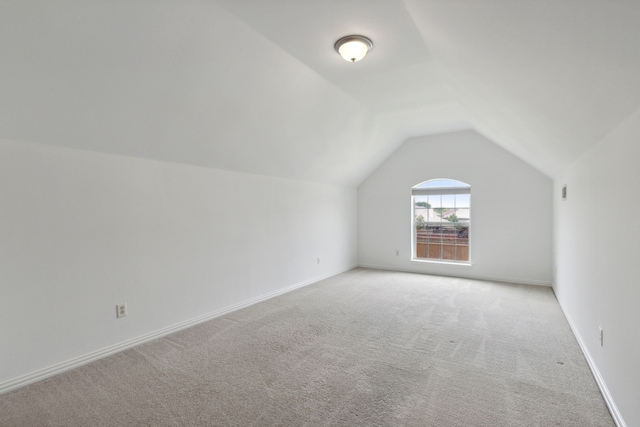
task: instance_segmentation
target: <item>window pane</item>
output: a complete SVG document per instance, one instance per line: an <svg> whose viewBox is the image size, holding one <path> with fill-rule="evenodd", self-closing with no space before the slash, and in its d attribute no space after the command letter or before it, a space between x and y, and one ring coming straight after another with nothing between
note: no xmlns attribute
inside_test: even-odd
<svg viewBox="0 0 640 427"><path fill-rule="evenodd" d="M441 196L439 195L429 195L428 198L428 202L431 206L431 208L440 208L442 207Z"/></svg>
<svg viewBox="0 0 640 427"><path fill-rule="evenodd" d="M420 202L416 202L414 205L414 221L416 230L421 230L426 228L427 221L428 215L428 209L424 207L416 205Z"/></svg>
<svg viewBox="0 0 640 427"><path fill-rule="evenodd" d="M428 211L428 207L427 196L414 196L414 215L416 228L419 229L423 228L426 224L427 219L429 215Z"/></svg>
<svg viewBox="0 0 640 427"><path fill-rule="evenodd" d="M425 220L425 221L429 223L440 222L440 220L439 216L435 213L434 209L429 209L426 211Z"/></svg>
<svg viewBox="0 0 640 427"><path fill-rule="evenodd" d="M461 208L469 208L470 206L470 194L459 194L457 195L456 196L456 207Z"/></svg>
<svg viewBox="0 0 640 427"><path fill-rule="evenodd" d="M469 222L470 218L470 209L466 208L462 208L464 209L456 209L456 214L458 218L459 222Z"/></svg>
<svg viewBox="0 0 640 427"><path fill-rule="evenodd" d="M428 206L428 203L427 196L419 195L418 196L414 196L414 204L416 208L425 208L425 210Z"/></svg>
<svg viewBox="0 0 640 427"><path fill-rule="evenodd" d="M443 184L443 180L432 180L428 181L419 185L418 187L421 188L441 188Z"/></svg>
<svg viewBox="0 0 640 427"><path fill-rule="evenodd" d="M415 186L412 188L441 188L470 187L470 185L460 181L449 179L435 179L433 180L426 181Z"/></svg>
<svg viewBox="0 0 640 427"><path fill-rule="evenodd" d="M413 188L428 188L437 192L439 187L443 189L441 194L417 195L413 196L415 225L415 258L450 261L469 261L470 194L449 194L448 188L456 187L461 188L471 188L468 184L459 181L443 179L426 181Z"/></svg>
<svg viewBox="0 0 640 427"><path fill-rule="evenodd" d="M447 194L443 194L441 200L442 198L442 207L447 208L452 208L456 207L456 195Z"/></svg>

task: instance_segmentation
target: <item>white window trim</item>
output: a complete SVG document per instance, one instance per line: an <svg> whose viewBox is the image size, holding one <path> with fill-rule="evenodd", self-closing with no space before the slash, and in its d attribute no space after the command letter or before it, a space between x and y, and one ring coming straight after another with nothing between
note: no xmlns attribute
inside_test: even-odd
<svg viewBox="0 0 640 427"><path fill-rule="evenodd" d="M412 195L444 195L467 194L471 193L470 187L446 187L444 188L412 188Z"/></svg>
<svg viewBox="0 0 640 427"><path fill-rule="evenodd" d="M420 263L463 266L470 267L474 265L471 261L471 248L470 244L471 240L472 228L470 224L469 229L469 261L444 260L421 258L417 258L416 249L415 211L415 201L414 197L418 195L444 195L467 194L471 194L471 186L465 187L450 187L428 188L412 188L411 201L411 218L410 222L411 232L411 257L410 261Z"/></svg>
<svg viewBox="0 0 640 427"><path fill-rule="evenodd" d="M425 259L417 258L413 257L410 261L420 263L435 264L452 265L461 266L465 266L469 267L473 266L473 263L468 261L457 261L453 260L441 261L433 259Z"/></svg>

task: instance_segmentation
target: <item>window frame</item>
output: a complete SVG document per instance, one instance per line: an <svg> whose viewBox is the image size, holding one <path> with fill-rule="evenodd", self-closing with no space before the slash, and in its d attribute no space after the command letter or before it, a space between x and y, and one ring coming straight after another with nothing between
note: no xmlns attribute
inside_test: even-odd
<svg viewBox="0 0 640 427"><path fill-rule="evenodd" d="M415 185L411 189L411 261L426 263L449 264L455 265L472 266L471 249L471 185L461 181L449 178L436 178L427 180ZM416 196L421 196L438 195L443 196L456 195L459 194L469 194L469 206L461 209L468 209L469 213L467 244L468 248L468 260L461 260L437 258L421 258L417 257L417 239L416 216ZM462 186L421 187L425 184L434 181L443 181L456 182L462 184Z"/></svg>

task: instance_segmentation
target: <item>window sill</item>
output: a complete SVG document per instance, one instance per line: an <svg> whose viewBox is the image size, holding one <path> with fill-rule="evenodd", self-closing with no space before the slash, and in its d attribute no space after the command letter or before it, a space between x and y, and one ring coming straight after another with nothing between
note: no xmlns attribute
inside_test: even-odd
<svg viewBox="0 0 640 427"><path fill-rule="evenodd" d="M462 266L471 267L474 265L470 262L466 262L444 261L440 261L424 259L420 259L412 258L411 261L414 262L423 263L434 264L449 265Z"/></svg>

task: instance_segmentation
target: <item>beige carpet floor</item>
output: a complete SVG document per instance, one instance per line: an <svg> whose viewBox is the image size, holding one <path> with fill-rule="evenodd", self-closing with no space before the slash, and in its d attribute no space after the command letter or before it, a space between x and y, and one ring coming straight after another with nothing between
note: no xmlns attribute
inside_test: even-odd
<svg viewBox="0 0 640 427"><path fill-rule="evenodd" d="M582 426L613 426L613 422L585 360L550 288L361 269L357 269L331 278L0 396L0 426Z"/></svg>

